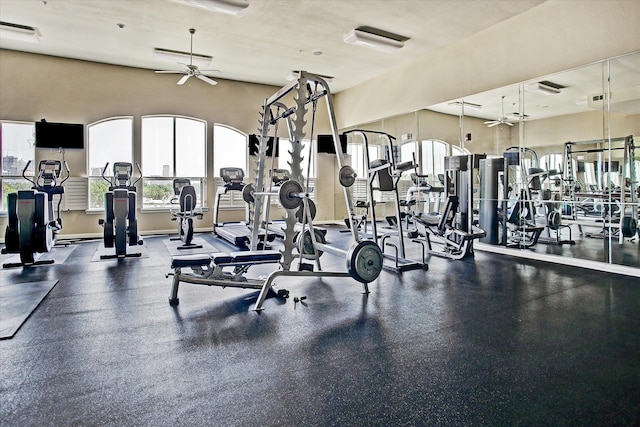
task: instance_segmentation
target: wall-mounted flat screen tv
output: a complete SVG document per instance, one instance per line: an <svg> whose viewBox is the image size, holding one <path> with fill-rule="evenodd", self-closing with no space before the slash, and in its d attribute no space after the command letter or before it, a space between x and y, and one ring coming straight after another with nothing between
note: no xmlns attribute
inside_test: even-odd
<svg viewBox="0 0 640 427"><path fill-rule="evenodd" d="M278 157L278 152L279 138L275 138L275 144L274 142L274 138L272 135L268 140L267 145L267 149L266 156L270 157L274 157L274 145L275 147L275 157ZM252 156L257 156L259 151L259 137L252 133L249 137L249 154Z"/></svg>
<svg viewBox="0 0 640 427"><path fill-rule="evenodd" d="M317 136L317 146L318 144L317 153L325 153L334 154L336 153L335 148L333 141L333 136L330 134L323 135L322 133ZM347 135L343 134L339 135L340 140L340 144L342 153L345 154L347 151Z"/></svg>
<svg viewBox="0 0 640 427"><path fill-rule="evenodd" d="M36 132L35 144L36 148L67 149L84 149L84 124L58 123L41 121L35 123L35 134Z"/></svg>

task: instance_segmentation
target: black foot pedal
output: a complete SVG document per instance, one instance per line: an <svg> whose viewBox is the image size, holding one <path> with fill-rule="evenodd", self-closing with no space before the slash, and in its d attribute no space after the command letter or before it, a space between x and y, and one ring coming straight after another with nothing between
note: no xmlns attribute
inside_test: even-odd
<svg viewBox="0 0 640 427"><path fill-rule="evenodd" d="M312 272L314 271L314 267L313 264L305 264L301 263L298 270L301 271L308 271Z"/></svg>

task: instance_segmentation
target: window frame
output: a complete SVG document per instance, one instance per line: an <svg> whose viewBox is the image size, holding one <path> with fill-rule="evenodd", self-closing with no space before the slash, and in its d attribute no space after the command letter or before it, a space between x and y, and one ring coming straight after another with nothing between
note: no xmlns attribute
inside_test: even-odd
<svg viewBox="0 0 640 427"><path fill-rule="evenodd" d="M176 205L170 201L176 197L173 191L173 180L177 178L185 178L189 179L196 189L197 197L196 207L206 210L207 204L207 172L206 161L207 157L208 123L206 120L195 117L181 115L165 114L156 114L154 115L145 115L140 117L140 154L142 161L141 196L142 202L141 209L144 211L167 211L176 209ZM158 118L164 118L171 119L172 127L171 144L172 148L171 159L170 176L160 175L150 175L146 173L145 160L144 152L145 148L144 121L147 119L155 119ZM178 175L178 147L177 122L179 119L192 121L202 124L204 131L202 143L203 154L201 154L204 161L202 170L203 176L192 175L188 176L182 175ZM168 187L168 194L166 200L162 199L163 203L157 203L152 201L153 199L145 197L145 188L148 194L150 185L164 187Z"/></svg>
<svg viewBox="0 0 640 427"><path fill-rule="evenodd" d="M22 175L24 167L19 167L15 174L5 174L2 167L0 167L0 216L6 216L8 213L7 205L5 201L8 194L12 193L13 191L5 191L5 181L17 181L21 184L16 185L16 191L23 189L30 189L33 184L27 181L23 183L24 179ZM32 139L28 139L25 141L31 144L32 155L30 159L21 159L25 162L31 161L29 168L25 174L33 178L35 171L36 156L35 137L35 123L31 122L12 120L0 120L0 132L2 132L2 125L9 124L9 125L30 126L32 127ZM7 142L3 142L2 134L0 134L0 165L4 166L4 147Z"/></svg>
<svg viewBox="0 0 640 427"><path fill-rule="evenodd" d="M92 127L118 120L130 120L130 133L131 137L130 142L130 159L133 164L134 162L134 151L135 147L134 134L134 130L135 124L133 116L114 116L95 121L86 125L86 160L87 192L87 213L100 213L104 211L104 205L102 202L101 206L92 206L92 183L106 183L101 175L95 175L92 173L91 156L91 148L92 142L90 136ZM104 175L108 177L112 176L112 170L108 169Z"/></svg>
<svg viewBox="0 0 640 427"><path fill-rule="evenodd" d="M213 160L212 164L213 170L214 198L218 198L218 189L224 185L224 181L219 175L219 165L216 158L220 154L217 153L216 128L222 128L234 132L236 137L242 136L244 139L244 164L242 168L245 173L244 183L248 183L250 178L249 163L250 159L249 152L249 135L229 125L221 123L214 123L212 128L213 146ZM222 210L229 210L246 209L246 203L242 197L241 192L233 191L220 195L220 200L218 208ZM230 164L229 167L237 167Z"/></svg>

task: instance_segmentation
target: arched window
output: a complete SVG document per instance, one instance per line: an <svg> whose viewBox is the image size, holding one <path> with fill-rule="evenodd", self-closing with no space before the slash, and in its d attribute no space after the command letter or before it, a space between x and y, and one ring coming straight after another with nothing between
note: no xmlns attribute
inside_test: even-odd
<svg viewBox="0 0 640 427"><path fill-rule="evenodd" d="M35 163L35 127L33 123L2 121L0 124L0 157L2 166L0 173L1 189L2 193L0 199L0 211L7 211L7 205L6 198L8 194L16 192L20 190L31 188L32 184L22 177L22 171L29 161L32 161L26 173L28 175L33 176L35 168L34 161Z"/></svg>
<svg viewBox="0 0 640 427"><path fill-rule="evenodd" d="M189 178L196 191L199 206L206 205L205 181L206 177L206 121L194 118L175 116L148 116L142 118L141 124L142 130L142 170L144 175L143 182L143 208L166 208L171 207L171 199L175 197L173 189L173 178Z"/></svg>
<svg viewBox="0 0 640 427"><path fill-rule="evenodd" d="M220 175L220 169L224 167L237 167L243 169L245 176L249 175L247 160L248 142L248 136L241 132L228 126L219 124L214 124L213 129L213 159L214 181L216 188L221 187L224 183ZM220 207L244 208L246 204L244 201L240 192L232 191L221 196L220 201ZM244 182L249 182L246 177Z"/></svg>
<svg viewBox="0 0 640 427"><path fill-rule="evenodd" d="M104 194L108 189L108 183L102 179L101 174L108 161L110 167L105 171L105 176L111 176L113 162L132 162L133 154L133 117L116 117L103 120L87 125L87 162L89 182L89 209L104 209Z"/></svg>

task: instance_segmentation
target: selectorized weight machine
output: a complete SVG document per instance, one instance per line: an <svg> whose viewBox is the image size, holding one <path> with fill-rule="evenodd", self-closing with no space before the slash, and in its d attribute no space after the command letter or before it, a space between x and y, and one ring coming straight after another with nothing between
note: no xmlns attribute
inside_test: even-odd
<svg viewBox="0 0 640 427"><path fill-rule="evenodd" d="M444 192L446 196L446 202L442 213L438 215L422 214L416 214L412 216L418 230L418 234L426 239L413 239L413 241L424 245L425 241L428 253L435 255L458 260L473 254L473 241L486 236L486 232L474 225L473 171L478 169L480 160L486 158L486 155L469 154L445 157L445 169Z"/></svg>
<svg viewBox="0 0 640 427"><path fill-rule="evenodd" d="M112 181L104 176L110 163L106 164L102 172L103 179L109 183L109 188L104 197L105 217L97 222L103 227L103 239L105 248L115 247L115 255L100 255L101 259L136 257L142 256L141 252L127 253L127 246L143 245L143 241L138 237L136 205L136 184L142 177L140 166L136 164L140 175L136 181L132 182L133 166L130 162L114 162L113 167L113 174Z"/></svg>
<svg viewBox="0 0 640 427"><path fill-rule="evenodd" d="M33 180L27 177L26 172L31 164L30 160L22 171L22 176L34 185L30 190L20 190L16 193L11 193L7 196L8 206L8 222L5 235L5 246L2 250L3 254L20 253L20 262L3 264L4 268L54 263L54 260L37 260L42 254L51 250L54 245L58 233L62 228L62 221L60 217L60 206L64 192L63 183L70 177L70 172L66 162L55 160L43 160L39 162L37 177ZM54 195L60 196L57 206L57 218L54 213ZM66 172L66 177L59 182L63 164Z"/></svg>

